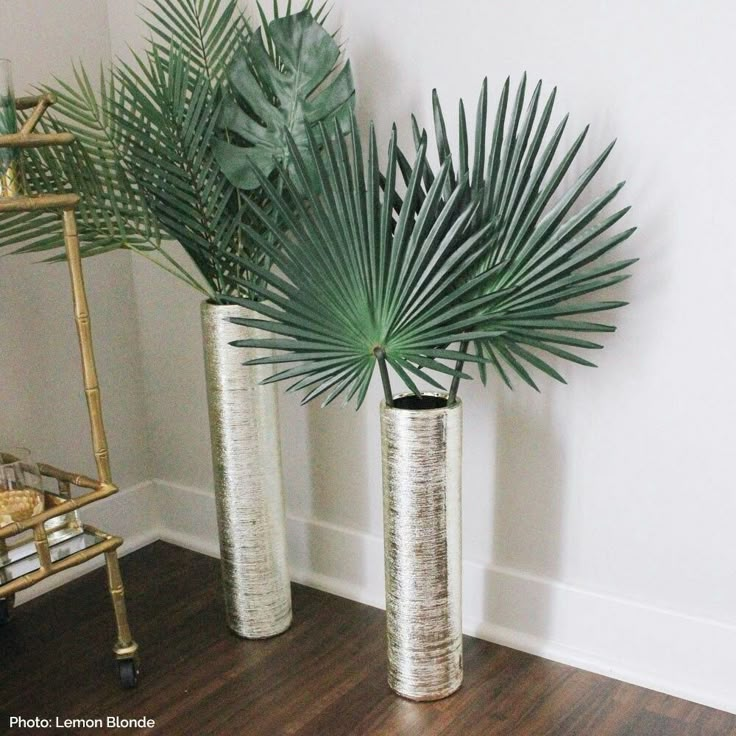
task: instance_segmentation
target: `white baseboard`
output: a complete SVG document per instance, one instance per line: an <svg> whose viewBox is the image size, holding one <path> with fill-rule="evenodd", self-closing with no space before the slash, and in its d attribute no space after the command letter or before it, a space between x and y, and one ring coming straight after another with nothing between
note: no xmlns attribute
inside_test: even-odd
<svg viewBox="0 0 736 736"><path fill-rule="evenodd" d="M495 568L465 561L464 566L464 632L471 635L586 670L736 714L736 626L660 608L527 575L518 571Z"/></svg>
<svg viewBox="0 0 736 736"><path fill-rule="evenodd" d="M220 558L214 497L213 493L169 483L165 481L155 480L156 496L158 507L158 525L161 540L213 557Z"/></svg>
<svg viewBox="0 0 736 736"><path fill-rule="evenodd" d="M463 568L464 632L479 638L736 714L736 625L688 615L584 589L517 571L465 560ZM292 580L376 607L384 608L382 540L377 536L315 520L290 516L287 521ZM126 537L123 554L160 539L218 558L219 552L213 493L156 480L131 488L99 504L99 515L109 518L108 529ZM68 572L68 577L59 576L24 593L26 599L91 569L92 562Z"/></svg>
<svg viewBox="0 0 736 736"><path fill-rule="evenodd" d="M465 560L463 568L464 630L467 634L570 665L736 714L736 626L667 610L511 570ZM287 520L291 576L294 581L379 608L384 608L383 541L377 536L315 520L290 516ZM212 556L219 556L213 494L160 481L154 481L166 509L161 525L163 539Z"/></svg>

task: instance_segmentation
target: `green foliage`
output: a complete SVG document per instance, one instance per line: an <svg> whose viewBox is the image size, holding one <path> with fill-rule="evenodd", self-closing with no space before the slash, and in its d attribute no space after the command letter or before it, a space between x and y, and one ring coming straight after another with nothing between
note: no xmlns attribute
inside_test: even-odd
<svg viewBox="0 0 736 736"><path fill-rule="evenodd" d="M476 208L469 228L476 232L491 225L491 234L479 269L500 267L498 280L487 283L480 293L505 292L487 307L480 325L499 333L492 337L470 338L485 383L485 362L489 362L510 387L510 373L537 389L529 368L535 368L563 382L561 374L542 356L546 354L589 366L595 365L577 354L575 349L600 349L602 345L579 337L580 332L612 332L615 327L579 317L624 306L624 301L591 301L589 295L629 278L625 271L636 259L609 261L600 259L631 236L636 228L615 231L628 206L604 216L604 210L620 192L623 182L590 200L590 184L612 150L613 142L568 185L589 127L585 128L565 152L559 148L568 119L567 115L548 136L556 90L541 105L541 81L536 86L527 103L525 74L510 105L508 79L499 98L495 120L488 124L487 80L483 82L477 108L474 136L469 137L463 101L459 107L459 139L456 154L452 153L447 137L444 116L436 91L433 95L435 141L441 165L449 169L443 195L448 198L457 180L469 180L463 203ZM421 146L425 135L413 117L412 123L417 146ZM425 171L425 185L432 183L432 174Z"/></svg>
<svg viewBox="0 0 736 736"><path fill-rule="evenodd" d="M266 206L261 189L239 193L224 176L213 155L222 111L226 72L238 49L254 50L280 65L280 55L295 54L307 65L313 52L303 44L311 39L318 21L310 15L311 0L302 12L292 15L290 1L283 17L274 3L274 19L269 24L259 6L263 28L253 31L238 10L237 0L153 0L145 20L150 33L148 47L129 64L120 64L108 74L102 72L100 90L95 92L85 69L76 70L73 84L58 81L58 89L44 89L57 95L58 102L45 124L47 130L70 129L78 138L70 148L39 149L26 156L27 181L32 192L76 190L82 197L78 222L83 256L124 248L136 250L211 297L228 291L234 254L246 252L250 245L243 235L246 221L257 230L258 222L243 205L245 198L257 206ZM0 247L25 242L20 251L47 251L62 247L57 214L36 212L3 218ZM165 239L177 239L196 266L196 272L189 272L161 246ZM293 39L283 38L283 27L292 28L296 18L300 27L312 29ZM266 94L272 105L280 104L267 87L252 90L260 104ZM263 266L264 254L247 252L249 258ZM323 8L315 16L324 19Z"/></svg>
<svg viewBox="0 0 736 736"><path fill-rule="evenodd" d="M308 150L304 155L291 135L286 137L295 172L278 167L284 192L271 185L261 172L256 173L270 203L271 212L250 206L274 240L265 239L254 229L247 233L267 253L276 269L269 271L241 258L242 266L259 280L240 279L238 285L253 297L232 299L264 317L233 320L277 335L236 341L238 347L264 347L279 353L249 363L298 363L274 374L269 381L295 379L288 390L306 390L305 402L326 393L325 405L343 394L348 402L355 396L360 407L374 371L378 349L411 391L419 391L414 380L417 376L439 387L431 372L465 376L442 360L474 360L472 355L446 347L469 334L488 339L497 333L492 330L473 330L481 310L500 297L496 294L470 298L473 292L497 277L497 269L477 269L485 248L486 231L468 232L476 207L464 205L467 181L445 189L450 167L444 166L425 195L419 183L428 170L424 143L417 154L399 217L395 218L399 153L394 129L388 151L388 164L384 177L379 169L376 137L371 128L366 165L363 160L361 137L351 115L349 144L340 133L339 125L306 134ZM463 279L472 269L481 271L469 279ZM316 167L316 181L309 171Z"/></svg>
<svg viewBox="0 0 736 736"><path fill-rule="evenodd" d="M212 152L213 133L219 106L216 92L206 77L193 74L190 64L177 52L171 51L166 60L154 52L146 64L121 67L120 76L124 99L116 115L125 129L128 168L144 193L157 220L170 236L179 241L194 262L208 284L215 290L223 291L222 252L241 248L238 195L220 171Z"/></svg>
<svg viewBox="0 0 736 736"><path fill-rule="evenodd" d="M531 367L563 381L545 354L592 366L573 350L597 348L601 345L579 337L580 332L609 332L615 328L580 317L624 305L622 301L590 301L589 294L621 282L633 260L601 261L601 257L626 240L635 229L611 232L629 208L602 215L623 184L590 200L590 183L610 153L611 145L568 185L566 179L577 159L587 128L566 151L559 151L567 117L547 136L555 92L539 114L540 84L525 107L526 81L522 80L513 105L509 106L509 82L503 88L489 144L486 82L479 100L472 154L464 110L461 102L458 152L452 155L441 107L434 95L435 137L441 164L434 172L426 158L427 136L413 120L417 152L413 164L398 150L394 128L385 175L378 169L375 136L371 129L367 164L364 168L359 134L353 121L349 146L336 129L322 152L315 136L309 135L309 153L302 156L289 138L296 173L280 170L285 191L271 187L257 171L272 212L258 214L276 243L260 242L278 271L258 273L253 263L244 264L261 278L260 284L246 278L237 283L254 297L236 300L263 318L239 320L241 324L276 334L233 343L241 347L267 347L278 352L250 363L297 363L273 375L272 381L295 379L290 390L306 389L305 402L326 393L326 404L343 394L362 403L375 366L377 350L411 391L417 393L416 376L437 387L436 374L467 378L462 367L467 360L478 364L484 382L489 362L510 387L512 373L535 388ZM312 166L318 168L318 181L309 178ZM328 139L322 129L319 141ZM289 210L298 201L296 214Z"/></svg>
<svg viewBox="0 0 736 736"><path fill-rule="evenodd" d="M348 120L354 104L354 87L349 62L330 80L340 57L340 49L331 35L304 10L271 24L267 47L259 34L252 35L234 61L229 70L231 97L224 103L221 125L230 135L234 142L221 141L217 144L216 153L222 169L233 184L242 189L254 189L260 185L256 171L269 176L277 163L289 162L287 139L293 140L301 151L308 146L307 134L316 124L336 117L344 122Z"/></svg>
<svg viewBox="0 0 736 736"><path fill-rule="evenodd" d="M245 39L250 32L249 26L239 10L237 0L153 0L153 5L148 7L144 21L150 33L150 51L165 65L174 54L189 61L189 72L198 77L204 77L214 89L222 80L237 48Z"/></svg>
<svg viewBox="0 0 736 736"><path fill-rule="evenodd" d="M61 81L54 92L57 97L57 115L49 115L42 121L42 129L47 132L58 132L63 129L75 133L78 141L72 146L24 150L23 159L26 185L31 193L78 191L83 194L78 213L78 224L83 255L92 255L123 247L153 251L160 247L161 232L140 191L124 164L122 132L113 113L120 101L119 85L115 77L100 73L100 91L96 93L85 70L75 70L74 86ZM26 242L17 252L36 252L63 247L59 213L31 212L4 216L0 233L0 247Z"/></svg>

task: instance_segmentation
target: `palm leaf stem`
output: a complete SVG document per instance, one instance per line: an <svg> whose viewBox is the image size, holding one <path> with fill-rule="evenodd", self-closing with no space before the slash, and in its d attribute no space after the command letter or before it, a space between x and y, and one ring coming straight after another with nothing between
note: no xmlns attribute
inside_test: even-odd
<svg viewBox="0 0 736 736"><path fill-rule="evenodd" d="M380 347L376 347L373 352L379 367L379 371L383 388L385 401L387 407L393 407L393 395L388 372L385 351Z"/></svg>
<svg viewBox="0 0 736 736"><path fill-rule="evenodd" d="M456 402L460 379L460 375L464 366L464 360L458 359L455 366L456 373L453 377L451 384L450 390L448 395L447 406L452 407ZM459 352L466 354L469 346L469 340L460 341Z"/></svg>

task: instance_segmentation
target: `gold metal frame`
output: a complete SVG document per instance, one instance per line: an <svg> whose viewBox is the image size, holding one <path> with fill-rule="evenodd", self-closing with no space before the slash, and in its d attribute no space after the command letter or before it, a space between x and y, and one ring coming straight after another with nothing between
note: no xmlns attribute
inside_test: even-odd
<svg viewBox="0 0 736 736"><path fill-rule="evenodd" d="M60 470L48 465L39 465L42 475L56 480L62 501L29 519L0 528L0 548L13 549L9 538L32 530L40 568L0 587L0 598L7 598L53 575L104 554L107 568L108 586L113 605L117 631L117 640L113 648L117 660L133 660L137 673L138 647L130 633L125 602L124 590L116 550L124 540L83 524L82 529L101 538L102 542L52 562L45 523L116 493L118 488L112 483L107 442L104 428L100 392L94 358L90 318L84 283L75 213L80 197L75 193L48 194L34 196L0 197L0 213L40 210L54 210L62 212L64 239L71 280L75 323L79 341L84 385L98 480ZM0 136L0 147L35 147L70 144L75 140L72 133L34 133L36 126L46 110L55 101L52 95L16 99L17 110L32 110L18 133ZM84 491L81 495L72 498L71 485Z"/></svg>

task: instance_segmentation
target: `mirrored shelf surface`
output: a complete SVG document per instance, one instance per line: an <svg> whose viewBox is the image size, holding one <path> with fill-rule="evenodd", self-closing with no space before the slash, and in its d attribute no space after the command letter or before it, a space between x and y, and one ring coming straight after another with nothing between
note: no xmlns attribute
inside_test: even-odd
<svg viewBox="0 0 736 736"><path fill-rule="evenodd" d="M40 567L34 542L30 541L26 544L12 550L12 559L5 556L0 561L0 585L11 582L27 574L37 571ZM53 535L49 535L51 562L57 562L77 552L87 549L105 541L104 537L87 531L80 530L75 536L51 539Z"/></svg>

